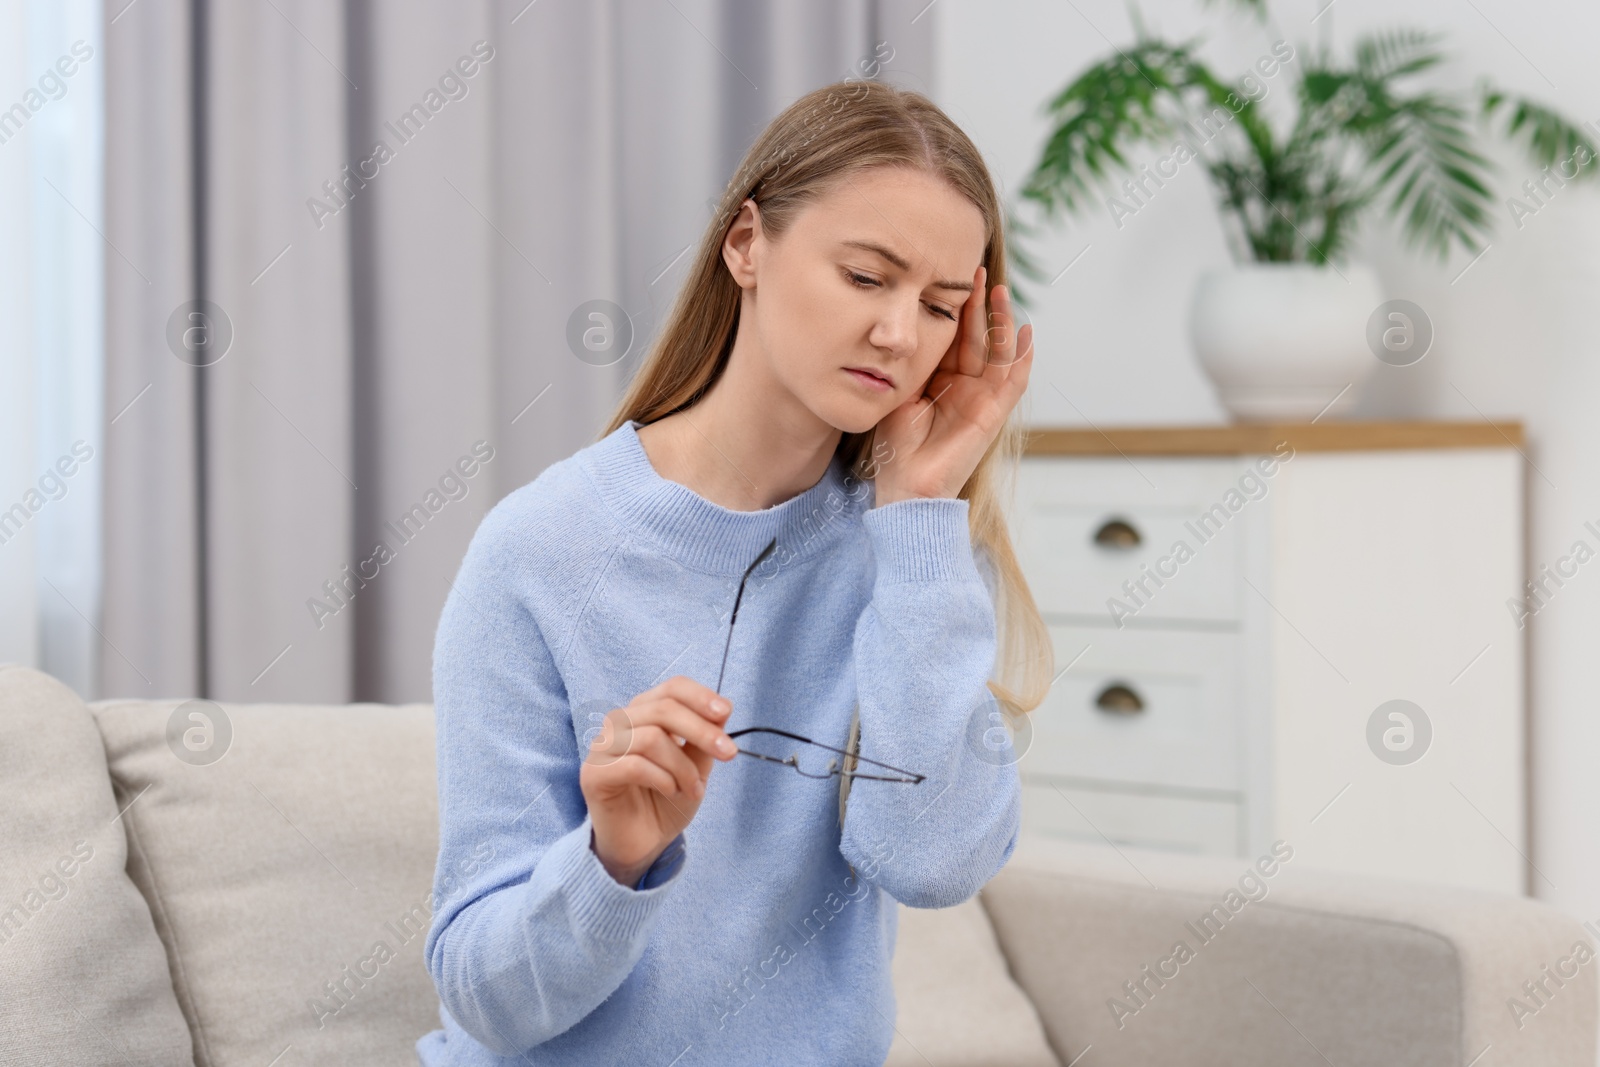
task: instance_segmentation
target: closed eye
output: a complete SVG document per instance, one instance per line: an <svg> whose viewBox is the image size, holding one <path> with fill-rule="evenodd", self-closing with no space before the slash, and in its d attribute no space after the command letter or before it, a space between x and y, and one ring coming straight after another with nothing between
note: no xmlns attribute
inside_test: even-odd
<svg viewBox="0 0 1600 1067"><path fill-rule="evenodd" d="M863 289L882 286L880 282L870 277L846 270L845 273L851 284L858 288ZM934 314L952 321L956 321L956 316L944 308L930 304L923 305Z"/></svg>

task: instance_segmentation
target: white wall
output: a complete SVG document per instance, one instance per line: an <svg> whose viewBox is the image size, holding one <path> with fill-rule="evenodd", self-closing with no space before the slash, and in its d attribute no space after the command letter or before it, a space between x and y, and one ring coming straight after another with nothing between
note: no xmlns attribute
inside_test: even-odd
<svg viewBox="0 0 1600 1067"><path fill-rule="evenodd" d="M1553 561L1581 538L1600 550L1583 521L1600 522L1600 371L1591 307L1600 277L1600 185L1565 188L1518 230L1503 202L1533 171L1517 154L1498 150L1500 205L1490 251L1452 284L1473 257L1457 251L1446 264L1405 251L1377 215L1355 255L1376 267L1390 296L1410 298L1427 310L1437 330L1434 349L1410 369L1381 366L1363 387L1354 418L1521 419L1529 432L1529 568ZM1058 226L1034 248L1052 275L1090 248L1052 287L1031 286L1039 348L1030 403L1034 423L1056 425L1219 422L1226 418L1188 346L1185 323L1192 280L1201 269L1230 259L1206 176L1192 163L1119 229L1104 210ZM1600 125L1600 75L1590 53L1600 34L1600 8L1567 1L1341 0L1311 23L1327 0L1274 3L1275 29L1262 29L1218 4L1208 8L1196 0L1144 0L1145 24L1172 39L1205 32L1204 56L1224 75L1235 75L1280 37L1300 52L1323 38L1342 49L1360 32L1403 25L1443 31L1454 59L1436 75L1442 85L1468 87L1480 75ZM1600 561L1583 567L1529 624L1531 835L1535 893L1585 918L1600 917L1600 848L1589 822L1600 809L1600 703ZM1119 0L943 0L938 5L939 101L977 142L1006 190L1019 189L1048 131L1041 106L1089 61L1134 40L1126 8ZM1268 107L1289 101L1292 70L1269 81ZM1131 157L1138 164L1162 153L1142 148Z"/></svg>

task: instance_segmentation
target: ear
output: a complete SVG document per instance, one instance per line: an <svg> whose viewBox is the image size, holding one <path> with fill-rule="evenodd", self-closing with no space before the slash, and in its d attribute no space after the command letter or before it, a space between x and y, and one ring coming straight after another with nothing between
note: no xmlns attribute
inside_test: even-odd
<svg viewBox="0 0 1600 1067"><path fill-rule="evenodd" d="M742 204L725 234L722 247L722 256L735 282L743 289L754 289L756 281L757 241L763 236L759 207L752 198L747 198Z"/></svg>

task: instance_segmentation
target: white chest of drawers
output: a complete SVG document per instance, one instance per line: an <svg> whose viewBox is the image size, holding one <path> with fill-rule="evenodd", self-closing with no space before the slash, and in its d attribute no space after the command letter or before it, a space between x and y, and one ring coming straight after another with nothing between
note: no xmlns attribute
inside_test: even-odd
<svg viewBox="0 0 1600 1067"><path fill-rule="evenodd" d="M1033 718L1022 763L1025 826L1062 836L1245 857L1289 840L1304 865L1519 893L1537 876L1526 862L1524 635L1507 603L1523 597L1523 461L1517 425L1392 423L1174 430L1036 431L1018 477L1012 528L1024 572L1053 635L1058 677Z"/></svg>

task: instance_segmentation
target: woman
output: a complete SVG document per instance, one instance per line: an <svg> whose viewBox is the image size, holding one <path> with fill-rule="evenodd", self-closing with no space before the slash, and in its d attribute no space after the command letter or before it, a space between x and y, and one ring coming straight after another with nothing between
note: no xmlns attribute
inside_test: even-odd
<svg viewBox="0 0 1600 1067"><path fill-rule="evenodd" d="M499 502L476 533L440 621L435 654L441 845L426 958L442 1001L442 1028L417 1044L424 1064L881 1064L892 1040L895 906L948 907L969 899L1010 857L1020 822L1020 785L999 713L1027 713L1042 700L1051 672L1049 638L1015 562L994 482L1015 459L1021 430L1010 418L1032 367L1031 328L1015 331L1004 281L1004 243L994 186L974 145L927 98L870 81L829 86L801 98L764 131L730 184L669 320L602 437Z"/></svg>

